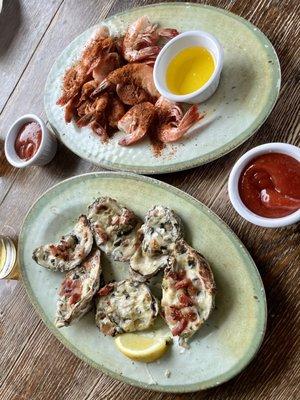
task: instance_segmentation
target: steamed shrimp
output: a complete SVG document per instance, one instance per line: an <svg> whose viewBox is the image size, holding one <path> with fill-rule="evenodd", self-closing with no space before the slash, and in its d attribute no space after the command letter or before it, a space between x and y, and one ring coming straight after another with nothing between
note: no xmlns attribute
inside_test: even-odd
<svg viewBox="0 0 300 400"><path fill-rule="evenodd" d="M134 106L124 115L118 123L118 128L124 131L127 135L122 138L118 143L123 146L127 146L137 142L141 140L147 133L150 127L155 114L155 110L153 105L149 102L145 102Z"/></svg>
<svg viewBox="0 0 300 400"><path fill-rule="evenodd" d="M102 82L98 87L92 94L94 96L108 88L112 86L128 84L133 85L142 89L146 92L152 97L159 97L159 93L156 88L154 83L153 76L153 69L149 66L145 64L136 64L128 64L111 72Z"/></svg>
<svg viewBox="0 0 300 400"><path fill-rule="evenodd" d="M101 27L94 38L92 40L86 47L77 63L66 71L63 80L62 95L57 101L57 105L64 105L75 96L77 95L81 88L84 83L91 79L91 73L90 68L93 63L100 55L105 53L110 52L114 44L113 38L109 37L107 28Z"/></svg>
<svg viewBox="0 0 300 400"><path fill-rule="evenodd" d="M114 96L110 98L107 116L108 123L111 128L117 128L119 120L124 116L125 112L125 108L121 100Z"/></svg>
<svg viewBox="0 0 300 400"><path fill-rule="evenodd" d="M82 87L79 100L79 105L83 102L87 100L90 96L90 95L95 89L98 85L98 83L96 80L92 80L87 82L82 86Z"/></svg>
<svg viewBox="0 0 300 400"><path fill-rule="evenodd" d="M100 137L101 140L104 144L108 139L109 137L107 131L107 125L106 121L104 117L102 117L95 120L93 120L90 124L90 126L93 131L96 135Z"/></svg>
<svg viewBox="0 0 300 400"><path fill-rule="evenodd" d="M175 29L161 29L155 24L151 24L147 16L142 16L129 26L124 37L122 45L122 50L124 58L129 62L134 62L155 59L160 50L160 46L158 46L158 41L160 37L170 38L176 36L179 32Z"/></svg>
<svg viewBox="0 0 300 400"><path fill-rule="evenodd" d="M82 115L81 117L76 123L78 127L82 127L87 125L94 120L98 119L99 118L103 115L108 104L108 102L109 98L107 93L104 93L92 102L86 102L86 104L81 105L78 109L78 116Z"/></svg>
<svg viewBox="0 0 300 400"><path fill-rule="evenodd" d="M191 106L189 110L183 115L181 108L176 104L162 97L161 96L155 105L156 113L158 117L158 121L157 134L159 140L164 143L177 141L185 134L192 125L202 119L203 115L199 113L198 108L196 105Z"/></svg>
<svg viewBox="0 0 300 400"><path fill-rule="evenodd" d="M65 107L65 109L64 118L66 123L70 123L74 115L76 115L76 111L78 99L77 95L68 101Z"/></svg>
<svg viewBox="0 0 300 400"><path fill-rule="evenodd" d="M151 97L145 90L140 87L136 86L133 84L118 84L116 87L116 92L118 96L123 103L127 105L135 105L143 102L150 101L151 101Z"/></svg>
<svg viewBox="0 0 300 400"><path fill-rule="evenodd" d="M98 82L98 84L102 82L106 77L109 73L116 69L120 66L120 59L118 53L114 52L112 52L101 56L97 59L93 63L90 68L90 72L91 72L94 80Z"/></svg>

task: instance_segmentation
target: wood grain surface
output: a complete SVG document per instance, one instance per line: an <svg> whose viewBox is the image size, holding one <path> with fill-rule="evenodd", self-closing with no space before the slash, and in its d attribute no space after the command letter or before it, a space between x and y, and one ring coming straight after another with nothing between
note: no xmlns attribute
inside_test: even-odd
<svg viewBox="0 0 300 400"><path fill-rule="evenodd" d="M300 262L300 224L288 228L271 230L255 227L238 216L230 204L227 192L227 181L230 170L239 156L252 147L267 142L282 141L300 146L299 118L300 106L299 75L300 63L300 4L298 0L215 0L199 2L224 8L249 20L260 28L270 39L278 54L282 70L282 87L279 99L273 111L265 123L253 137L233 152L207 165L179 173L158 176L158 178L183 190L204 203L225 220L241 239L251 253L262 276L266 289L268 305L268 323L266 336L260 352L244 372L237 377L219 387L187 395L162 394L135 388L112 379L87 365L78 359L50 334L33 309L20 282L12 281L0 281L0 398L7 400L85 400L108 399L142 400L232 399L283 400L298 399L300 391L300 334L299 268ZM3 142L7 130L16 118L24 113L33 112L45 118L43 106L43 90L47 74L55 59L69 42L84 30L110 15L136 6L154 3L146 0L53 0L49 1L25 0L5 0L0 18L0 234L6 234L16 239L23 219L30 206L45 190L61 180L80 173L96 171L101 169L80 159L61 144L53 161L44 168L33 167L22 170L13 169L6 161L3 150Z"/></svg>

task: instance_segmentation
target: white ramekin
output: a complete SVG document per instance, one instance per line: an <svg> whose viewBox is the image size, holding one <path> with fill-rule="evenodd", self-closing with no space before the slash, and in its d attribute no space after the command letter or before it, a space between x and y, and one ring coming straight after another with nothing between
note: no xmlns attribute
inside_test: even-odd
<svg viewBox="0 0 300 400"><path fill-rule="evenodd" d="M246 166L253 158L266 153L282 153L291 156L300 162L300 148L290 144L284 143L268 143L255 147L247 152L237 161L232 169L229 177L228 186L229 197L232 204L236 211L244 218L248 221L256 225L269 228L276 228L286 226L300 221L300 210L297 211L287 216L278 218L268 218L256 215L245 206L240 197L238 186L240 175Z"/></svg>
<svg viewBox="0 0 300 400"><path fill-rule="evenodd" d="M160 93L163 96L174 102L197 103L203 102L213 95L218 86L221 72L223 65L223 50L221 45L217 39L212 35L203 31L187 31L177 36L168 42L161 50L155 62L154 69L154 81L157 89ZM172 58L178 53L184 49L193 46L199 46L207 48L213 55L215 63L215 69L210 79L197 91L184 95L176 95L169 91L166 82L166 70Z"/></svg>
<svg viewBox="0 0 300 400"><path fill-rule="evenodd" d="M9 130L5 140L5 154L8 161L12 166L19 168L23 168L28 166L37 165L41 166L46 164L50 162L53 158L56 152L57 148L57 141L55 135L48 129L43 121L37 116L33 114L27 114L17 119L14 123ZM17 154L15 150L15 141L18 134L22 126L27 123L33 121L37 122L41 126L42 134L42 138L41 143L36 153L28 160L22 160Z"/></svg>

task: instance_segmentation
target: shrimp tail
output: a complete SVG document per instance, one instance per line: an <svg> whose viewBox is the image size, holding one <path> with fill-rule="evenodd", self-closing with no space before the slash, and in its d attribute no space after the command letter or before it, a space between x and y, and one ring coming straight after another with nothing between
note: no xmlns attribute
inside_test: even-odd
<svg viewBox="0 0 300 400"><path fill-rule="evenodd" d="M124 146L129 146L131 144L136 142L136 139L129 137L129 134L128 136L121 138L118 142L119 145Z"/></svg>
<svg viewBox="0 0 300 400"><path fill-rule="evenodd" d="M67 104L65 108L64 117L66 123L70 123L72 120L74 113L74 108L72 104L71 105L72 100L70 100Z"/></svg>
<svg viewBox="0 0 300 400"><path fill-rule="evenodd" d="M89 113L85 115L78 120L76 121L76 125L81 128L82 127L86 126L90 123L94 116L94 113L92 112L90 113Z"/></svg>
<svg viewBox="0 0 300 400"><path fill-rule="evenodd" d="M100 65L102 61L102 57L98 57L97 59L92 62L87 72L87 75L90 75L93 71L96 68Z"/></svg>
<svg viewBox="0 0 300 400"><path fill-rule="evenodd" d="M104 79L93 92L92 91L91 97L94 97L101 93L105 90L110 86L110 82L106 79Z"/></svg>
<svg viewBox="0 0 300 400"><path fill-rule="evenodd" d="M180 130L184 130L184 133L195 123L202 119L204 116L204 115L199 113L197 105L193 105L185 114L179 124L178 127Z"/></svg>
<svg viewBox="0 0 300 400"><path fill-rule="evenodd" d="M128 134L122 138L118 141L118 144L122 146L129 146L139 141L145 137L147 133L147 129L136 132L135 131L130 134Z"/></svg>
<svg viewBox="0 0 300 400"><path fill-rule="evenodd" d="M199 113L197 105L193 105L186 113L183 117L179 124L177 128L173 128L171 131L161 135L161 141L165 143L170 142L174 142L182 138L182 137L188 130L192 125L200 120L204 117L204 115Z"/></svg>
<svg viewBox="0 0 300 400"><path fill-rule="evenodd" d="M69 100L69 96L68 96L64 94L56 101L56 105L63 106L67 104ZM75 94L76 96L76 93Z"/></svg>
<svg viewBox="0 0 300 400"><path fill-rule="evenodd" d="M150 46L139 50L135 50L131 51L124 55L126 59L130 62L139 62L144 61L147 59L156 58L161 49L159 46Z"/></svg>
<svg viewBox="0 0 300 400"><path fill-rule="evenodd" d="M168 39L169 39L173 38L179 34L178 30L177 29L167 28L160 28L156 30L158 31L157 32L158 36Z"/></svg>
<svg viewBox="0 0 300 400"><path fill-rule="evenodd" d="M65 107L65 109L64 118L66 123L70 123L71 122L73 117L73 113L72 110L67 107Z"/></svg>
<svg viewBox="0 0 300 400"><path fill-rule="evenodd" d="M90 125L90 126L95 134L100 137L100 138L102 142L106 142L108 139L108 135L106 129L96 121L93 121Z"/></svg>

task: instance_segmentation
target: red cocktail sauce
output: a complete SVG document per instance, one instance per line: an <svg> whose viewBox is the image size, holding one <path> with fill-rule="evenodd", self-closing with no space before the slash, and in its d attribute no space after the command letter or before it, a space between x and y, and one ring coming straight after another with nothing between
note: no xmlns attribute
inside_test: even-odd
<svg viewBox="0 0 300 400"><path fill-rule="evenodd" d="M41 143L42 137L42 133L41 126L37 122L33 121L23 125L19 131L16 139L14 147L17 154L21 159L26 160L32 158L37 151Z"/></svg>
<svg viewBox="0 0 300 400"><path fill-rule="evenodd" d="M290 156L279 153L267 153L254 158L246 167L242 173L239 180L239 192L241 199L247 208L259 216L270 218L277 218L286 216L300 209L300 162Z"/></svg>

